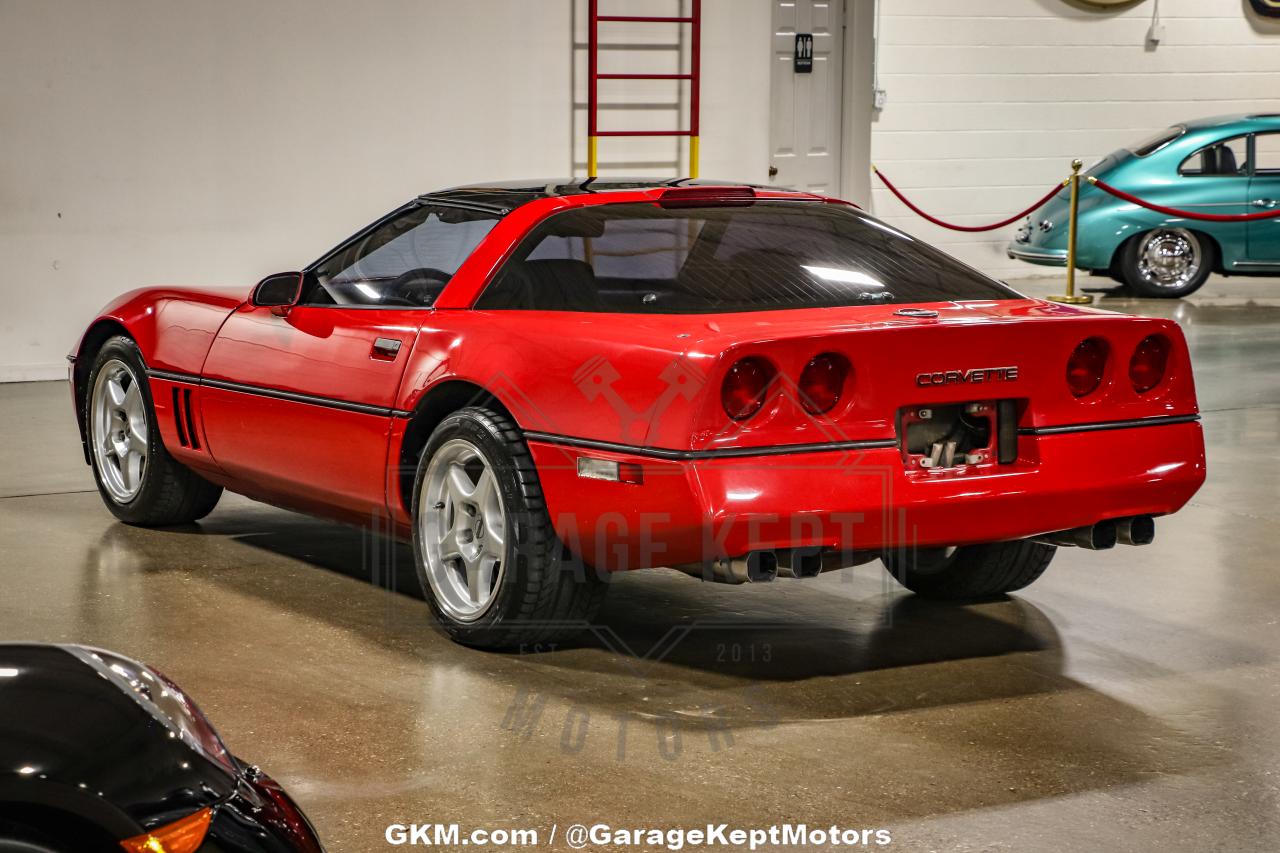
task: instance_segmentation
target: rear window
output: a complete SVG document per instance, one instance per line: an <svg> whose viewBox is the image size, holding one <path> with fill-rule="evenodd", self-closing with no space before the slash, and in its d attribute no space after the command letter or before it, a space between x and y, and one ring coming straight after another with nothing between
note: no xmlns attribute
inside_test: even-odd
<svg viewBox="0 0 1280 853"><path fill-rule="evenodd" d="M945 301L1019 298L1015 292L912 237L845 205L783 201L759 201L741 206L665 208L655 203L604 204L574 209L549 216L525 238L476 303L476 308L668 314L686 314Z"/></svg>
<svg viewBox="0 0 1280 853"><path fill-rule="evenodd" d="M1186 132L1184 127L1176 126L1162 131L1129 148L1132 153L1139 157L1143 157L1163 147Z"/></svg>

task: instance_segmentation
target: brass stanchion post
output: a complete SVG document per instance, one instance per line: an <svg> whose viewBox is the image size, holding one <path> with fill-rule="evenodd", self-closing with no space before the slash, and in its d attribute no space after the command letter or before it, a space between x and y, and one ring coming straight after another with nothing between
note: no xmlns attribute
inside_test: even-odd
<svg viewBox="0 0 1280 853"><path fill-rule="evenodd" d="M1072 161L1072 174L1070 178L1070 194L1066 293L1062 295L1051 295L1046 298L1055 302L1071 304L1089 304L1094 300L1088 295L1077 295L1075 291L1075 278L1077 235L1077 220L1080 173L1083 163L1079 158Z"/></svg>

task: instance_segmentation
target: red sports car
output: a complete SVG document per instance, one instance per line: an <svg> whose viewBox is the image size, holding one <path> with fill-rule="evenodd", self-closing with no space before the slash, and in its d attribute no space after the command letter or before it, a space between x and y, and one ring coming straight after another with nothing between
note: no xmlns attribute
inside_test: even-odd
<svg viewBox="0 0 1280 853"><path fill-rule="evenodd" d="M699 181L553 181L455 188L418 197L338 245L302 271L268 276L250 292L157 287L125 294L95 319L72 355L71 381L86 454L108 509L129 524L164 525L195 521L213 510L223 487L266 502L357 523L385 518L413 541L418 573L438 619L456 640L488 647L543 641L581 628L593 616L613 571L668 565L711 580L738 582L807 576L880 558L900 582L920 595L959 600L1004 594L1035 581L1060 544L1097 548L1151 542L1154 517L1178 511L1204 482L1205 459L1187 346L1176 323L1031 300L846 203L805 193Z"/></svg>

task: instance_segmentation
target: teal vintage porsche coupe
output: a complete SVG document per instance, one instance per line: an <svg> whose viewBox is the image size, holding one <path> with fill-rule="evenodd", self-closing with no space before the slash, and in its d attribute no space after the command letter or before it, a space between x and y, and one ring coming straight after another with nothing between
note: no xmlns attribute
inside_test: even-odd
<svg viewBox="0 0 1280 853"><path fill-rule="evenodd" d="M1076 267L1111 276L1145 297L1181 297L1198 289L1212 271L1228 274L1280 274L1280 218L1225 222L1172 217L1120 200L1081 180ZM1085 173L1144 200L1177 210L1218 214L1254 213L1280 205L1280 114L1256 114L1209 118L1175 125L1134 146L1111 153ZM1008 247L1008 256L1036 264L1066 266L1070 193L1065 189L1027 218Z"/></svg>

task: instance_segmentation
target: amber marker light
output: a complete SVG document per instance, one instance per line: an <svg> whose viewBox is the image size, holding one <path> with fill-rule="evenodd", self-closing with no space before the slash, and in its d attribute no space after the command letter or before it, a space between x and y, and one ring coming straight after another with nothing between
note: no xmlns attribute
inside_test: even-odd
<svg viewBox="0 0 1280 853"><path fill-rule="evenodd" d="M128 853L195 853L202 844L208 831L212 817L212 808L206 807L198 812L144 834L122 840L119 845Z"/></svg>

